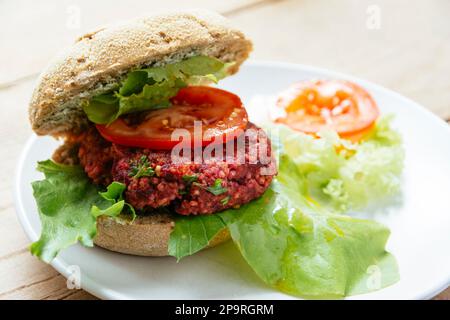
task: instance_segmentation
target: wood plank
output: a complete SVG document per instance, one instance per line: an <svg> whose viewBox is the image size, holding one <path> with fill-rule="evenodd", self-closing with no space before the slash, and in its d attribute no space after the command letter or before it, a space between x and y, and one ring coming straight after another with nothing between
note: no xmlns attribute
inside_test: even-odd
<svg viewBox="0 0 450 320"><path fill-rule="evenodd" d="M445 290L435 297L433 300L450 300L450 288L447 288L449 289Z"/></svg>
<svg viewBox="0 0 450 320"><path fill-rule="evenodd" d="M26 251L29 244L29 241L25 235L17 219L15 210L12 205L0 213L0 232L2 240L2 244L0 246L0 269L2 269L4 259L21 252L25 250Z"/></svg>
<svg viewBox="0 0 450 320"><path fill-rule="evenodd" d="M70 299L94 299L96 298L82 290L72 289L67 288L66 279L50 266L39 261L30 255L27 248L15 254L0 258L0 262L2 266L0 270L0 299Z"/></svg>
<svg viewBox="0 0 450 320"><path fill-rule="evenodd" d="M0 57L0 64L2 68L0 75L0 87L19 79L26 79L31 75L37 74L61 48L74 42L76 38L86 33L95 30L104 25L115 21L128 19L161 10L177 10L195 8L204 8L226 13L237 10L241 7L245 8L261 1L262 0L235 0L219 1L197 0L186 1L166 0L162 2L158 0L149 0L145 1L133 0L111 2L106 0L63 0L59 1L47 0L34 1L20 0L0 2L0 37L3 43L8 45L2 49Z"/></svg>
<svg viewBox="0 0 450 320"><path fill-rule="evenodd" d="M1 297L4 295L11 295L16 292L52 279L58 276L60 274L49 265L43 263L31 256L27 250L23 250L17 254L2 259L0 273L0 287Z"/></svg>
<svg viewBox="0 0 450 320"><path fill-rule="evenodd" d="M0 215L2 214L2 210L11 207L13 202L11 192L13 185L14 174L17 166L17 162L24 145L32 132L28 120L27 107L34 84L34 80L29 80L14 87L0 90L0 136L4 137L1 142L2 165L4 169L0 171Z"/></svg>
<svg viewBox="0 0 450 320"><path fill-rule="evenodd" d="M450 118L450 36L450 20L447 13L450 12L450 2L445 0L428 1L414 0L344 0L340 1L310 0L299 1L292 0L279 3L273 3L248 12L238 13L231 18L238 25L254 40L255 48L251 58L286 61L323 67L351 74L380 84L396 91L422 104L443 118ZM381 20L380 29L369 29L366 25L369 16L367 12L368 8L375 5L379 8Z"/></svg>
<svg viewBox="0 0 450 320"><path fill-rule="evenodd" d="M17 300L23 299L56 300L78 300L80 299L87 300L98 299L82 289L67 289L66 280L62 275L57 275L30 285L27 285L6 293L0 295L0 299Z"/></svg>
<svg viewBox="0 0 450 320"><path fill-rule="evenodd" d="M76 291L69 295L61 299L64 300L97 300L98 298L90 294L83 290L76 290Z"/></svg>

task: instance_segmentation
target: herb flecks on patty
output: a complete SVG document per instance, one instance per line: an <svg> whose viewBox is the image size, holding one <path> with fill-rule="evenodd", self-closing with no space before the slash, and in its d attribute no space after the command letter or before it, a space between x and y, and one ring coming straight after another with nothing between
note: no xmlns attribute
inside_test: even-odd
<svg viewBox="0 0 450 320"><path fill-rule="evenodd" d="M164 206L169 206L178 213L184 215L211 214L225 209L238 207L262 195L272 181L272 175L262 175L260 170L275 166L274 160L270 164L254 163L249 163L249 147L247 141L245 147L245 163L240 164L230 161L211 159L203 163L174 163L171 158L171 152L162 150L157 151L148 149L125 147L105 141L93 127L79 139L80 147L78 152L81 164L88 175L95 183L106 186L112 181L118 181L126 185L125 198L135 209L142 210L158 208ZM248 127L256 128L253 124Z"/></svg>

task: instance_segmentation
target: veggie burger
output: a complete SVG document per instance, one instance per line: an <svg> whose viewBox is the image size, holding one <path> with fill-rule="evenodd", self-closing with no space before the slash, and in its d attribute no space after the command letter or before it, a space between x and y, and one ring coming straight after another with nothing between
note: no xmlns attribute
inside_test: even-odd
<svg viewBox="0 0 450 320"><path fill-rule="evenodd" d="M37 168L46 175L47 180L35 182L33 188L42 223L49 225L39 240L32 245L32 252L48 262L62 249L70 244L70 232L64 235L52 233L50 220L55 211L68 210L66 225L73 226L82 222L74 212L84 210L95 220L85 233L76 234L75 238L88 245L91 237L96 245L113 251L144 256L163 256L168 254L168 241L177 215L191 216L208 215L230 208L236 208L261 196L269 186L276 171L269 140L263 131L250 122L242 102L236 94L210 86L225 77L236 73L251 50L252 44L240 31L230 27L225 19L217 14L205 11L193 11L146 17L123 24L105 28L83 36L58 56L41 75L30 103L29 116L33 130L39 135L49 135L63 140L63 144L54 152L53 160L40 162ZM80 193L79 199L69 203L53 202L49 205L49 198L57 198L57 192ZM220 232L208 245L213 246L228 239L228 232ZM255 150L264 152L269 161L254 156ZM81 186L72 182L82 176L88 179ZM59 185L62 171L65 175L64 184ZM43 192L53 187L55 192ZM53 238L59 237L57 246Z"/></svg>

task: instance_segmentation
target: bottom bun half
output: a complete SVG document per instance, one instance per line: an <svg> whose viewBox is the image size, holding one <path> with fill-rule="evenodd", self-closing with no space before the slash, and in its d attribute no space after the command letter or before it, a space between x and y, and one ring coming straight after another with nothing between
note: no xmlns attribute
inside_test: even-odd
<svg viewBox="0 0 450 320"><path fill-rule="evenodd" d="M131 223L124 219L116 219L104 216L97 219L97 234L93 242L98 246L116 252L127 254L143 256L168 256L168 248L169 238L175 224L173 217L169 214L163 214L159 213L146 216L139 216ZM225 230L220 232L210 241L208 248L216 246L229 240L230 236L228 230L224 229Z"/></svg>

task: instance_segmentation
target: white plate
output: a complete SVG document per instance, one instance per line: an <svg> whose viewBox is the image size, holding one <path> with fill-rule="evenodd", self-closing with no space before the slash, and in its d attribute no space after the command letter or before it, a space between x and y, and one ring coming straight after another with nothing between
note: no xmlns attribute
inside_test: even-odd
<svg viewBox="0 0 450 320"><path fill-rule="evenodd" d="M350 298L385 299L423 299L431 297L450 285L450 130L448 125L417 104L395 93L374 84L348 76L320 69L291 64L264 62L246 63L237 75L223 81L220 86L238 94L247 106L251 120L259 119L266 114L265 106L254 102L262 100L255 97L274 95L295 81L313 78L331 78L346 79L360 83L374 96L383 113L396 113L395 125L403 135L406 152L402 203L386 213L370 216L390 226L391 232L388 248L397 258L400 270L401 280L394 285L379 291ZM158 258L148 258L123 255L96 248L87 248L77 245L62 252L52 263L53 267L66 277L76 270L73 266L78 266L81 273L81 287L100 298L113 299L283 299L293 298L268 287L251 271L231 242L187 258L178 263L172 257ZM18 216L28 237L34 242L39 237L40 225L30 183L42 177L35 169L37 160L49 159L58 143L49 137L39 138L32 136L28 142L20 160L16 177L15 198Z"/></svg>

